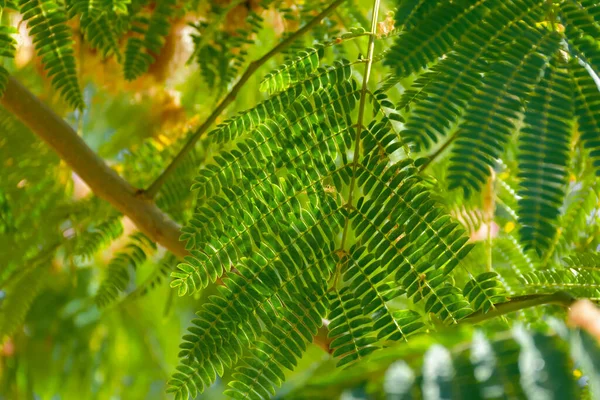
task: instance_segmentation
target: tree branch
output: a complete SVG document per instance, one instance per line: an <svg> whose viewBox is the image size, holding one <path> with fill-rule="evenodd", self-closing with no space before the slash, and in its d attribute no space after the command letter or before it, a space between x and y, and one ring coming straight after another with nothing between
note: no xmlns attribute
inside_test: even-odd
<svg viewBox="0 0 600 400"><path fill-rule="evenodd" d="M68 124L15 79L11 76L8 81L4 95L0 100L0 104L22 121L30 130L50 146L86 183L96 195L110 203L122 213L130 218L141 231L154 241L165 247L180 258L188 254L183 243L179 241L179 225L163 212L151 201L144 199L136 193L136 189L123 179L95 154Z"/></svg>
<svg viewBox="0 0 600 400"><path fill-rule="evenodd" d="M322 12L300 29L281 42L260 58L251 62L239 80L213 111L205 121L192 135L188 141L163 172L144 192L145 196L150 199L155 197L169 176L177 167L185 157L189 153L200 138L216 120L226 107L233 102L242 87L257 70L271 58L286 48L320 22L346 0L336 0Z"/></svg>
<svg viewBox="0 0 600 400"><path fill-rule="evenodd" d="M505 314L540 305L549 304L556 304L567 308L577 300L566 292L560 291L552 294L537 294L518 296L512 296L508 301L500 303L494 304L494 307L484 314L481 310L471 314L460 321L460 323L477 323L497 317Z"/></svg>

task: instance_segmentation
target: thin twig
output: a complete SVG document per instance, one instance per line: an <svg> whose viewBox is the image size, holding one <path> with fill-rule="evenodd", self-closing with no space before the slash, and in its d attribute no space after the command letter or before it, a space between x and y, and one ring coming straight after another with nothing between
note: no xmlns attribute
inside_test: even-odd
<svg viewBox="0 0 600 400"><path fill-rule="evenodd" d="M185 157L193 148L200 138L216 120L226 107L233 102L240 90L253 74L264 64L271 58L289 46L296 40L318 24L346 0L336 0L322 12L296 32L289 36L260 58L251 62L239 80L206 120L192 135L188 141L163 172L144 192L144 197L151 199L155 197L169 176L177 167Z"/></svg>
<svg viewBox="0 0 600 400"><path fill-rule="evenodd" d="M477 323L516 311L540 305L551 304L559 305L567 308L577 300L566 292L560 291L552 294L536 294L512 297L508 301L500 303L494 304L494 307L486 313L480 310L460 320L460 323Z"/></svg>
<svg viewBox="0 0 600 400"><path fill-rule="evenodd" d="M375 0L373 6L371 26L371 32L369 39L367 57L361 90L356 128L355 143L352 166L353 170L349 188L348 199L345 206L352 207L354 189L356 177L356 172L360 155L360 137L362 132L365 106L367 96L369 92L368 87L368 83L373 62L376 31L380 0ZM344 226L339 250L336 252L340 259L334 276L332 288L337 287L337 281L340 275L342 264L346 261L345 250L344 248L348 233L349 227L349 217L347 217Z"/></svg>

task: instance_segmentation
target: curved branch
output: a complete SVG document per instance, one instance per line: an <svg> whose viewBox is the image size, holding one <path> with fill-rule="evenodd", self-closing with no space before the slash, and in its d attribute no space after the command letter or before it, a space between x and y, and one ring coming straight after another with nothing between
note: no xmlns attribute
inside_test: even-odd
<svg viewBox="0 0 600 400"><path fill-rule="evenodd" d="M346 0L336 0L323 11L300 29L289 36L260 58L250 63L245 71L238 81L205 121L192 135L189 140L157 179L144 191L144 195L150 199L156 196L162 186L168 177L176 168L191 150L200 138L216 120L226 107L234 101L238 93L243 86L257 70L271 58L292 44L297 39L303 35L319 23Z"/></svg>
<svg viewBox="0 0 600 400"><path fill-rule="evenodd" d="M0 100L0 104L25 124L31 131L45 142L80 176L97 196L109 202L117 209L132 220L140 231L147 235L150 239L163 246L179 257L183 257L188 254L183 242L179 242L179 225L157 207L154 203L139 196L136 189L123 179L113 170L97 155L87 145L67 123L14 78L9 77L4 95Z"/></svg>

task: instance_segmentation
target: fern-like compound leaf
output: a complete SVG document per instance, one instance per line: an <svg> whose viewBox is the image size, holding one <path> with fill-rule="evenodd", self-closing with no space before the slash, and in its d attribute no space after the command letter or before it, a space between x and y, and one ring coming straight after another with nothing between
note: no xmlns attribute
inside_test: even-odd
<svg viewBox="0 0 600 400"><path fill-rule="evenodd" d="M477 26L489 11L488 5L485 0L466 0L455 2L445 2L428 14L426 19L400 36L388 54L385 63L395 69L396 75L403 77L418 72L432 62L450 50L455 43L467 32ZM490 2L492 8L500 2Z"/></svg>
<svg viewBox="0 0 600 400"><path fill-rule="evenodd" d="M519 136L519 176L521 180L521 189L519 193L519 216L521 240L526 250L533 248L540 254L550 248L556 234L556 225L565 196L570 155L573 109L570 81L566 68L555 61L546 69L544 77L533 93L527 106L523 127Z"/></svg>
<svg viewBox="0 0 600 400"><path fill-rule="evenodd" d="M578 253L564 259L565 267L560 267L536 271L525 274L522 278L526 286L539 292L549 292L559 290L564 290L577 297L582 297L596 299L600 299L600 255L597 253Z"/></svg>
<svg viewBox="0 0 600 400"><path fill-rule="evenodd" d="M426 311L441 315L442 320L456 321L471 311L467 302L451 290L443 286L446 277L472 248L459 225L443 213L415 175L417 169L408 160L388 167L378 161L377 157L371 157L358 171L357 181L365 197L360 199L354 212L350 214L352 225L361 246L357 246L350 253L351 263L344 277L358 296L361 292L359 282L376 286L385 284L386 274L394 274L394 279L405 288L407 296L417 302L424 300ZM374 299L370 299L373 303L364 303L366 310L383 306Z"/></svg>
<svg viewBox="0 0 600 400"><path fill-rule="evenodd" d="M303 93L307 96L311 96L320 89L329 87L348 86L343 83L350 80L351 76L351 63L344 59L335 62L333 66L319 68L307 79L298 81L288 88L277 93L255 107L240 113L236 116L225 121L208 134L217 142L223 142L235 139L242 134L247 132L257 127L264 121L274 114L283 112Z"/></svg>
<svg viewBox="0 0 600 400"><path fill-rule="evenodd" d="M241 142L233 152L223 153L215 159L215 163L201 173L193 187L200 197L211 197L230 187L243 178L246 173L257 173L257 167L272 158L274 149L278 150L285 145L287 141L299 134L298 129L316 127L326 127L342 134L349 127L345 120L335 119L334 109L338 107L354 107L356 92L351 85L341 85L334 90L323 91L314 95L312 99L319 102L320 107L316 107L304 96L297 97L291 107L281 111L283 115L261 125L254 131L254 138ZM288 168L296 166L303 160L290 154L279 163ZM337 136L332 136L323 138L333 139ZM306 150L297 155L307 154Z"/></svg>
<svg viewBox="0 0 600 400"><path fill-rule="evenodd" d="M321 281L320 283L309 280L306 287L300 287L300 292L290 292L291 298L275 324L270 329L264 333L265 340L255 343L249 357L245 357L233 373L233 381L229 383L230 388L225 393L235 399L246 399L261 400L275 395L275 388L281 385L285 378L284 369L293 370L306 348L307 344L312 342L320 327L323 323L322 319L326 314L327 306L326 286ZM304 294L311 293L310 297Z"/></svg>
<svg viewBox="0 0 600 400"><path fill-rule="evenodd" d="M600 175L600 93L594 80L584 66L575 61L570 64L569 69L572 75L572 81L575 99L575 113L581 135L581 139L585 148L588 149L591 158L596 171L596 175Z"/></svg>
<svg viewBox="0 0 600 400"><path fill-rule="evenodd" d="M589 15L591 15L594 20L596 23L600 23L600 5L596 2L593 0L578 0L577 3L582 6Z"/></svg>
<svg viewBox="0 0 600 400"><path fill-rule="evenodd" d="M318 246L326 241L317 242L323 236L321 231L327 227L330 222L326 219L318 221L305 212L303 221L299 219L293 222L288 234L282 234L265 238L265 244L260 253L256 253L250 258L243 259L236 267L237 274L230 274L218 296L211 297L210 301L198 315L199 319L193 321L194 326L189 329L190 334L185 336L180 353L183 363L171 383L173 390L181 393L199 375L203 384L195 383L198 391L214 382L215 374L222 375L225 368L230 367L242 354L242 350L250 346L275 326L277 309L284 305L290 306L298 302L297 296L290 294L309 290L303 285L310 283L309 288L316 290L327 280L331 273L333 264L330 248L323 252ZM310 249L317 255L306 260L299 254ZM306 334L297 344L303 347L302 340L312 341L310 334ZM291 361L284 367L291 369L296 361ZM335 215L338 211L332 210L330 214ZM191 365L191 369L185 365Z"/></svg>
<svg viewBox="0 0 600 400"><path fill-rule="evenodd" d="M0 304L0 335L5 336L10 336L14 334L18 328L22 325L33 302L40 291L44 287L48 280L48 273L47 275L48 264L52 261L46 256L43 260L39 260L37 264L30 268L25 272L19 275L17 279L7 285L3 285L3 293L6 297Z"/></svg>
<svg viewBox="0 0 600 400"><path fill-rule="evenodd" d="M205 188L198 193L201 197L214 196L205 206L201 206L186 231L202 251L195 260L183 266L172 285L192 292L215 280L228 266L227 252L243 255L260 239L262 232L278 231L277 217L298 209L297 195L305 193L316 204L324 204L318 193L324 191L323 182L336 168L333 157L336 153L342 156L351 136L348 121L336 117L336 109L349 111L354 107L356 91L350 83L333 89L319 92L312 97L316 104L303 97L298 98L294 106L288 109L284 116L272 116L275 121L264 124L254 131L254 137L249 141L240 143L238 152L223 153L216 166L209 171L200 171L201 177L196 187ZM285 169L296 171L304 179L287 182L277 180L277 173ZM203 239L208 231L220 236L218 241L207 242ZM289 143L296 140L300 142L306 140L306 147L290 147ZM314 156L315 151L321 148L328 149L327 156ZM307 161L312 164L312 171L301 170ZM262 200L256 204L256 190L260 190ZM209 181L210 186L198 185ZM240 218L240 209L246 210Z"/></svg>
<svg viewBox="0 0 600 400"><path fill-rule="evenodd" d="M281 67L265 76L260 86L260 90L272 93L281 91L289 87L295 83L304 80L314 72L318 68L320 63L319 58L319 54L323 49L324 45L319 45L301 52L297 57L289 61Z"/></svg>
<svg viewBox="0 0 600 400"><path fill-rule="evenodd" d="M476 27L465 34L462 40L445 59L435 67L436 77L424 90L425 98L417 103L407 121L403 135L408 142L416 146L417 150L428 149L432 143L436 143L439 137L445 135L447 130L460 116L482 83L482 73L487 71L489 62L493 62L495 53L501 50L508 41L523 34L526 27L521 22L525 19L532 21L539 15L542 1L536 0L523 0L504 4L494 11L493 15Z"/></svg>
<svg viewBox="0 0 600 400"><path fill-rule="evenodd" d="M515 236L509 235L501 237L495 239L494 258L496 261L496 270L499 274L502 281L508 292L515 291L510 289L520 287L520 280L524 274L535 270L536 265L530 256L524 249Z"/></svg>
<svg viewBox="0 0 600 400"><path fill-rule="evenodd" d="M104 57L115 55L119 61L121 57L120 41L127 29L129 13L128 7L132 0L70 0L66 2L69 17L78 16L81 29L87 42L91 47L99 50Z"/></svg>
<svg viewBox="0 0 600 400"><path fill-rule="evenodd" d="M429 71L425 72L418 77L410 88L405 91L396 106L396 109L400 111L409 111L419 102L427 98L428 94L428 86L432 84L439 75L435 67L434 67ZM386 90L386 87L382 88Z"/></svg>
<svg viewBox="0 0 600 400"><path fill-rule="evenodd" d="M328 335L332 340L330 346L333 356L338 358L337 366L339 367L350 363L360 359L378 349L377 343L377 338L370 328L372 321L368 316L363 315L360 304L360 300L355 298L352 292L347 288L343 288L342 290L334 292L330 297L331 304L328 319L330 321L328 327L329 332Z"/></svg>
<svg viewBox="0 0 600 400"><path fill-rule="evenodd" d="M85 40L91 47L99 50L104 58L114 54L119 61L121 58L120 41L127 29L128 6L129 0L107 1L83 0L71 0L66 2L68 14L69 18L79 17L80 27L84 35Z"/></svg>
<svg viewBox="0 0 600 400"><path fill-rule="evenodd" d="M451 158L452 163L449 169L449 188L462 187L469 194L480 189L485 183L496 160L501 154L515 129L515 123L521 110L523 100L527 98L539 79L540 73L548 61L548 55L552 55L559 47L559 37L553 32L529 29L510 48L504 56L504 60L492 66L492 71L487 74L481 87L466 111ZM472 149L478 149L474 154Z"/></svg>
<svg viewBox="0 0 600 400"><path fill-rule="evenodd" d="M144 235L140 233L136 233L131 236L131 241L126 247L124 251L118 253L113 257L108 265L106 276L96 294L96 303L101 307L105 307L113 301L127 288L130 278L130 269L134 270L141 266L146 260L149 253L156 249L156 245L152 242Z"/></svg>
<svg viewBox="0 0 600 400"><path fill-rule="evenodd" d="M486 313L493 308L495 303L503 302L505 299L502 293L503 291L502 284L498 278L498 274L495 272L486 272L474 277L473 277L468 281L463 290L463 294L469 301L472 304L475 311L482 310Z"/></svg>
<svg viewBox="0 0 600 400"><path fill-rule="evenodd" d="M354 28L351 32L343 34L341 37L327 42L319 43L312 47L304 49L295 56L280 67L267 74L260 83L260 91L265 91L271 94L285 90L300 83L305 82L314 81L316 77L326 74L315 74L321 63L321 58L326 48L366 35L363 29L358 28ZM350 64L347 60L341 59L334 64L334 68L339 68L340 60L343 66ZM319 88L335 82L320 82ZM345 69L341 72L344 73L349 70ZM313 91L318 88L312 88Z"/></svg>
<svg viewBox="0 0 600 400"><path fill-rule="evenodd" d="M443 1L435 0L401 0L395 15L396 23L405 30L409 30L428 16L430 12L444 3Z"/></svg>
<svg viewBox="0 0 600 400"><path fill-rule="evenodd" d="M583 7L574 1L566 1L559 3L560 17L564 25L571 29L579 31L584 35L588 35L596 39L600 39L600 26L590 11L593 11L592 7Z"/></svg>
<svg viewBox="0 0 600 400"><path fill-rule="evenodd" d="M560 237L557 245L561 251L570 252L570 244L578 241L585 231L585 227L589 225L587 220L598 203L598 195L594 187L594 179L586 179L570 191L569 195L566 200L560 224L563 228L559 233Z"/></svg>
<svg viewBox="0 0 600 400"><path fill-rule="evenodd" d="M15 55L16 47L16 41L13 35L17 32L14 28L5 26L0 26L0 57L12 59ZM8 70L4 66L0 65L0 95L4 92L8 78L9 74Z"/></svg>
<svg viewBox="0 0 600 400"><path fill-rule="evenodd" d="M340 365L347 365L381 347L423 331L426 325L417 311L393 308L389 303L404 295L446 323L456 322L473 311L460 291L448 282L453 270L472 247L459 225L451 220L431 198L412 160L407 159L394 163L390 161L402 144L394 126L402 121L393 104L383 92L362 93L351 77L351 63L343 62L330 67L319 66L278 87L268 100L220 125L208 136L217 142L236 141L201 169L194 185L200 202L192 219L184 229L191 253L173 274L172 285L181 295L198 291L220 278L224 284L198 315L180 347L181 362L169 385L178 398L200 393L228 369L238 365L229 394L235 397L265 398L283 381L283 369L292 369L325 315L332 317L332 351ZM310 315L312 322L297 323L297 316L304 312L296 294L305 293L307 286L322 297ZM351 117L362 95L372 103L372 119L357 133ZM366 155L354 159L349 153L358 135ZM348 205L345 199L350 187L361 193L355 204ZM353 239L348 248L337 249L343 230ZM271 335L271 331L290 336L290 341ZM350 296L357 301L342 304Z"/></svg>
<svg viewBox="0 0 600 400"><path fill-rule="evenodd" d="M123 65L125 78L129 80L135 79L147 72L151 64L155 61L155 57L159 54L165 43L165 37L168 35L171 23L171 18L175 15L177 3L177 0L159 0L152 12L150 18L138 17L134 23L135 26L134 31L138 34L128 39L124 55L124 60Z"/></svg>
<svg viewBox="0 0 600 400"><path fill-rule="evenodd" d="M72 37L71 30L67 24L67 17L62 5L53 0L20 0L20 10L24 21L27 21L29 32L33 39L33 43L38 55L41 59L54 88L58 90L66 101L74 108L83 109L85 104L78 84L77 70L73 48L74 44Z"/></svg>
<svg viewBox="0 0 600 400"><path fill-rule="evenodd" d="M85 258L90 258L100 250L106 247L114 240L123 234L122 216L118 215L107 220L90 230L80 235L74 239L75 245L74 251L75 255Z"/></svg>

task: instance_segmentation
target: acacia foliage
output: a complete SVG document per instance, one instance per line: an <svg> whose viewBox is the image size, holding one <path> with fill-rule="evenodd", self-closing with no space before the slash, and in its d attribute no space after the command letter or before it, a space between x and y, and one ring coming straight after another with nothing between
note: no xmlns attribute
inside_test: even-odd
<svg viewBox="0 0 600 400"><path fill-rule="evenodd" d="M421 375L416 365L394 364L382 389L399 398L434 392L449 398L483 398L491 387L501 396L563 398L583 395L570 370L574 359L588 369L593 395L597 377L596 365L585 355L597 351L590 339L554 323L550 336L532 332L547 329L539 315L564 315L559 307L497 317L511 310L557 300L566 306L576 297L598 299L597 194L599 111L597 80L600 11L591 1L483 0L437 1L403 0L395 4L307 1L296 11L282 2L212 6L205 22L194 24L190 60L198 63L201 81L186 74L185 83L202 85L218 97L235 98L238 85L222 96L233 81L255 71L248 52L280 58L260 83L247 84L257 98L244 99L203 136L195 148L175 156L186 140L195 141L200 130L125 139L125 132L110 140L122 144L112 161L131 183L145 187L175 159L182 160L152 201L182 225L182 238L190 254L180 263L140 232L131 234L123 217L94 197L72 200L69 185L41 169L65 170L12 115L2 114L7 139L0 142L3 161L20 152L27 155L0 183L0 230L8 256L0 281L6 294L0 332L11 337L17 334L38 293L44 293L44 264L59 264L97 269L96 256L128 231L123 246L111 256L102 273L84 279L93 295L79 293L100 316L131 305L168 281L173 294L203 297L180 345L168 390L178 399L193 398L226 379L225 393L234 398L270 398L300 368L316 340L329 349L331 364L359 372L386 356L386 347L400 348L415 341L434 342L431 333L483 320L491 339L476 336L470 354L434 346L425 356ZM178 22L201 11L196 2L160 1L26 1L5 5L21 13L50 85L77 112L83 130L103 130L87 123L75 49L83 43L98 50L100 57L121 66L124 80L142 80L157 66ZM306 37L295 37L291 26L284 34L295 39L283 52L276 37L272 53L261 47L272 31L265 10L273 9L293 26L311 26L311 20L327 7L339 7ZM0 33L4 57L14 57L14 42L8 23ZM244 6L244 25L235 32L226 22ZM518 322L511 340L496 342L492 335ZM335 383L325 380L309 390L335 391ZM128 115L118 123L134 125L135 114L125 105ZM75 41L68 21L76 21L81 34ZM0 69L0 89L5 88L9 69ZM494 371L487 380L475 372L479 367ZM149 115L137 109L146 130ZM36 230L42 214L48 223ZM396 8L395 14L384 14L384 8ZM543 374L535 367L544 362Z"/></svg>

